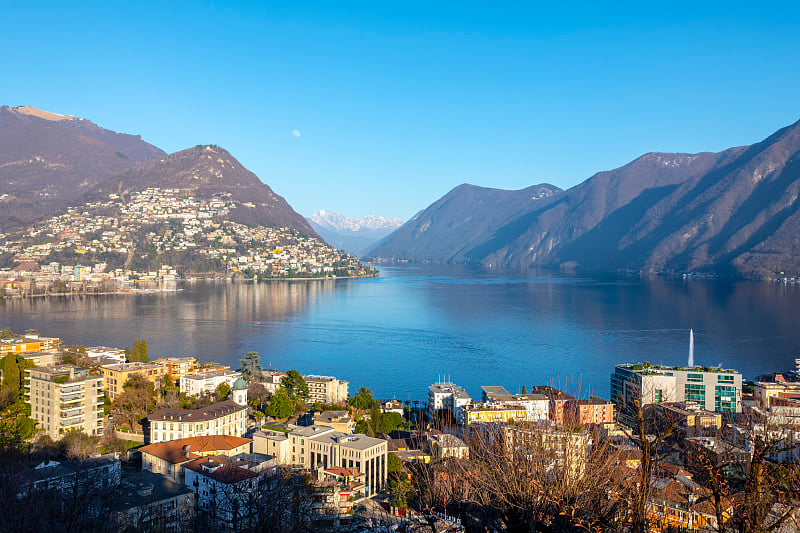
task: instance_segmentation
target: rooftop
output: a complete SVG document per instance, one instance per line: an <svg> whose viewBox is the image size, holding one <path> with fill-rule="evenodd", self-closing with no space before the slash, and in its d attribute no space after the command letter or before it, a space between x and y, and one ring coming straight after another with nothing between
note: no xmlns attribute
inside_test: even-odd
<svg viewBox="0 0 800 533"><path fill-rule="evenodd" d="M335 431L333 431L310 437L317 442L335 443L348 448L360 450L365 450L387 442L385 440L367 436L362 434L351 434Z"/></svg>
<svg viewBox="0 0 800 533"><path fill-rule="evenodd" d="M165 476L144 470L123 480L116 492L116 505L118 510L125 510L132 509L185 495L188 496L192 494L192 490L176 483Z"/></svg>
<svg viewBox="0 0 800 533"><path fill-rule="evenodd" d="M572 400L576 399L573 396L569 395L554 387L548 386L538 386L534 387L535 392L536 392L545 396L552 400L560 400L564 401L568 400Z"/></svg>
<svg viewBox="0 0 800 533"><path fill-rule="evenodd" d="M190 421L195 422L212 420L224 416L240 411L247 410L247 406L241 406L230 400L217 403L192 410L175 408L167 408L156 411L147 417L149 421Z"/></svg>
<svg viewBox="0 0 800 533"><path fill-rule="evenodd" d="M453 383L436 383L429 386L429 392L436 394L451 394L456 398L469 400L471 398L464 388Z"/></svg>
<svg viewBox="0 0 800 533"><path fill-rule="evenodd" d="M220 370L214 370L189 374L181 376L181 380L188 380L192 381L196 380L203 381L201 380L212 379L218 377L227 377L241 376L240 372L228 369L224 369Z"/></svg>
<svg viewBox="0 0 800 533"><path fill-rule="evenodd" d="M202 475L213 479L224 484L237 483L241 481L254 478L259 476L259 474L250 470L236 466L235 461L223 456L208 456L196 459L183 465L184 468L194 471Z"/></svg>
<svg viewBox="0 0 800 533"><path fill-rule="evenodd" d="M197 453L206 453L233 449L251 443L251 439L222 435L212 435L186 438L152 444L142 447L140 451L160 458L171 463L181 463L198 457Z"/></svg>
<svg viewBox="0 0 800 533"><path fill-rule="evenodd" d="M706 366L702 367L698 366L693 367L671 366L653 365L646 361L639 363L627 363L616 365L616 367L636 372L682 371L689 372L697 372L701 373L705 372L718 373L729 373L738 374L737 370L729 369L724 369L720 367L710 367Z"/></svg>
<svg viewBox="0 0 800 533"><path fill-rule="evenodd" d="M151 363L135 362L130 363L120 363L107 365L103 365L101 368L113 371L120 372L124 372L155 369L160 367L159 365Z"/></svg>

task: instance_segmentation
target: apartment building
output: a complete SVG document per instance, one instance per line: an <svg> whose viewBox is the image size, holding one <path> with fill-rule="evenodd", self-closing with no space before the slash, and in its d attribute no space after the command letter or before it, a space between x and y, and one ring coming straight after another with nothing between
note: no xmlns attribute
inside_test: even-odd
<svg viewBox="0 0 800 533"><path fill-rule="evenodd" d="M166 372L166 367L151 363L134 362L132 363L126 363L103 365L100 367L104 382L104 387L110 399L114 399L123 392L124 384L135 375L140 375L153 383L155 388L160 388L162 378Z"/></svg>
<svg viewBox="0 0 800 533"><path fill-rule="evenodd" d="M367 496L371 496L386 487L387 471L387 441L360 434L351 434L338 431L328 426L314 425L305 427L291 426L292 431L284 434L277 432L258 432L253 435L253 452L273 455L277 463L302 467L311 470L321 467L325 469L338 467L353 469L365 475L367 487Z"/></svg>
<svg viewBox="0 0 800 533"><path fill-rule="evenodd" d="M356 425L354 418L347 410L336 410L338 411L329 410L314 414L312 418L312 423L315 425L322 425L334 428L337 431L348 433L353 433Z"/></svg>
<svg viewBox="0 0 800 533"><path fill-rule="evenodd" d="M147 417L147 428L148 443L154 443L199 436L218 435L226 435L242 437L247 429L247 406L238 405L232 399L192 410L173 408L169 408L158 410Z"/></svg>
<svg viewBox="0 0 800 533"><path fill-rule="evenodd" d="M482 399L484 403L496 405L515 406L521 406L525 408L527 412L525 420L532 421L547 420L549 416L550 401L548 397L542 394L511 394L503 386L482 386Z"/></svg>
<svg viewBox="0 0 800 533"><path fill-rule="evenodd" d="M0 340L0 357L9 353L20 354L44 351L49 350L58 349L60 344L60 338L54 338L42 337L36 334L28 334L9 339L4 339Z"/></svg>
<svg viewBox="0 0 800 533"><path fill-rule="evenodd" d="M464 407L462 411L464 424L467 430L476 424L495 422L507 423L513 421L525 421L528 417L528 412L523 406L486 403L482 405L469 405Z"/></svg>
<svg viewBox="0 0 800 533"><path fill-rule="evenodd" d="M110 511L118 531L156 531L175 532L182 531L186 524L191 524L195 516L194 501L194 494L190 488L183 486L164 476L145 471L127 477L116 490L117 497Z"/></svg>
<svg viewBox="0 0 800 533"><path fill-rule="evenodd" d="M125 350L117 348L100 346L86 347L86 354L90 359L99 361L100 360L113 360L117 363L126 363L126 357Z"/></svg>
<svg viewBox="0 0 800 533"><path fill-rule="evenodd" d="M471 398L467 392L461 387L453 383L439 382L429 386L428 395L428 416L433 419L435 412L441 409L446 409L451 413L454 419L460 422L463 421L463 416L462 409L471 403Z"/></svg>
<svg viewBox="0 0 800 533"><path fill-rule="evenodd" d="M55 366L61 364L63 357L63 352L59 350L47 350L43 351L33 352L21 354L22 357L27 361L38 367L51 366Z"/></svg>
<svg viewBox="0 0 800 533"><path fill-rule="evenodd" d="M742 409L742 375L734 370L706 367L685 368L657 366L645 362L637 364L623 364L615 366L615 372L611 376L611 398L619 407L618 417L620 421L629 425L633 423L630 414L637 406L642 407L667 402L693 401L705 410L723 413L740 413Z"/></svg>
<svg viewBox="0 0 800 533"><path fill-rule="evenodd" d="M227 369L225 370L216 370L205 372L187 374L180 378L180 392L190 396L200 396L215 391L218 386L226 382L231 388L242 373Z"/></svg>
<svg viewBox="0 0 800 533"><path fill-rule="evenodd" d="M309 375L303 377L307 384L309 389L309 399L312 404L318 402L328 404L344 404L347 400L349 382L343 381L331 376L323 376Z"/></svg>
<svg viewBox="0 0 800 533"><path fill-rule="evenodd" d="M548 398L549 404L549 419L553 421L557 424L564 424L565 420L565 410L568 402L576 399L572 396L554 387L550 386L535 386L533 392L543 395Z"/></svg>
<svg viewBox="0 0 800 533"><path fill-rule="evenodd" d="M37 367L26 370L25 385L25 401L31 405L31 417L38 422L38 427L53 439L57 439L70 430L78 430L90 435L99 435L103 433L103 380L101 376L90 374L89 369L70 365L62 365L42 368Z"/></svg>
<svg viewBox="0 0 800 533"><path fill-rule="evenodd" d="M183 376L194 373L198 359L195 357L171 357L165 358L159 357L153 362L156 364L166 368L165 374L169 375L174 383L178 382Z"/></svg>
<svg viewBox="0 0 800 533"><path fill-rule="evenodd" d="M613 424L615 420L614 417L614 403L600 398L593 397L588 399L575 399L567 401L565 405L565 415L570 422L580 425L592 424L597 425Z"/></svg>
<svg viewBox="0 0 800 533"><path fill-rule="evenodd" d="M683 437L694 437L715 435L722 426L722 418L721 414L702 409L696 402L686 401L684 402L673 402L657 404L652 406L652 414L646 411L646 416L652 416L663 423L674 422Z"/></svg>

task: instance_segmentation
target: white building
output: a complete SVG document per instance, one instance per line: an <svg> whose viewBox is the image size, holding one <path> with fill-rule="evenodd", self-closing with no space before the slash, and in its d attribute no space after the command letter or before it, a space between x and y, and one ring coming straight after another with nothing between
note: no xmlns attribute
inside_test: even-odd
<svg viewBox="0 0 800 533"><path fill-rule="evenodd" d="M180 378L180 391L188 396L199 396L209 393L214 392L220 384L227 383L231 388L242 373L228 369L224 370L216 370L185 375Z"/></svg>
<svg viewBox="0 0 800 533"><path fill-rule="evenodd" d="M242 437L247 430L247 407L239 405L230 400L192 410L173 408L160 409L147 417L149 443L154 443L198 436L217 435L227 435Z"/></svg>
<svg viewBox="0 0 800 533"><path fill-rule="evenodd" d="M303 377L307 384L309 389L309 398L311 403L342 404L347 401L349 383L330 376L307 375Z"/></svg>
<svg viewBox="0 0 800 533"><path fill-rule="evenodd" d="M524 407L527 413L527 421L532 421L547 420L549 416L550 399L542 394L511 394L503 386L482 386L482 400L486 403L507 406L515 405Z"/></svg>
<svg viewBox="0 0 800 533"><path fill-rule="evenodd" d="M432 418L436 410L445 409L450 411L453 416L457 421L461 422L463 417L461 412L462 408L470 404L472 400L468 393L461 387L453 383L437 383L429 386L428 408L429 414Z"/></svg>
<svg viewBox="0 0 800 533"><path fill-rule="evenodd" d="M86 356L93 360L113 360L117 363L125 363L126 361L125 351L122 349L99 346L94 347L86 347Z"/></svg>

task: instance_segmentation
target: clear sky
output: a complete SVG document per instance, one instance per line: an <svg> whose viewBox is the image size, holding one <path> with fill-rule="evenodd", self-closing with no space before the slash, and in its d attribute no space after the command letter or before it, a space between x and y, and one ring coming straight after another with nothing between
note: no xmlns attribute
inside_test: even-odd
<svg viewBox="0 0 800 533"><path fill-rule="evenodd" d="M613 169L648 151L712 151L759 140L800 118L800 2L632 2L432 2L217 2L34 3L0 1L2 66L0 77L0 104L26 105L83 117L116 131L139 134L168 153L199 144L220 144L306 216L322 208L355 217L370 213L406 219L461 183L516 189L545 181L567 189L601 170Z"/></svg>

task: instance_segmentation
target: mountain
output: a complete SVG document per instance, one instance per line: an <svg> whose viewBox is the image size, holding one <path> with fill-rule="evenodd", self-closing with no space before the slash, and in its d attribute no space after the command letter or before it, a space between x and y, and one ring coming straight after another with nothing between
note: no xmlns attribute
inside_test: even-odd
<svg viewBox="0 0 800 533"><path fill-rule="evenodd" d="M189 191L200 200L219 198L229 199L237 203L227 215L229 220L250 226L286 227L297 230L311 237L317 237L316 233L306 220L291 208L284 198L276 194L254 174L241 165L231 154L221 147L213 145L201 145L171 154L160 159L143 162L104 181L85 193L80 199L82 203L102 201L112 194L118 194L123 197L149 188L178 189Z"/></svg>
<svg viewBox="0 0 800 533"><path fill-rule="evenodd" d="M564 194L562 190L552 185L542 184L515 191L479 187L474 185L465 184L456 187L426 209L416 215L368 254L373 257L442 262L462 262L466 260L465 253L490 239L494 230L516 219L524 214L554 202Z"/></svg>
<svg viewBox="0 0 800 533"><path fill-rule="evenodd" d="M380 241L403 224L402 220L396 218L390 219L375 215L369 215L358 218L347 217L324 209L306 219L310 224L323 239L332 244L353 254L360 255L372 248Z"/></svg>
<svg viewBox="0 0 800 533"><path fill-rule="evenodd" d="M131 167L140 162L165 157L165 152L145 142L138 136L121 134L102 128L87 120L68 115L61 115L26 106L13 108L3 105L0 109L0 227L4 230L28 223L65 206L95 185L115 174Z"/></svg>
<svg viewBox="0 0 800 533"><path fill-rule="evenodd" d="M800 121L751 146L733 148L717 153L681 154L648 153L621 168L596 174L582 183L537 205L533 204L508 217L505 213L515 210L506 205L484 204L463 199L456 189L432 205L371 252L372 256L448 262L475 262L500 266L570 268L589 271L635 271L645 273L708 273L733 276L769 278L783 272L800 274ZM457 225L462 236L452 231ZM512 195L519 191L503 191Z"/></svg>

